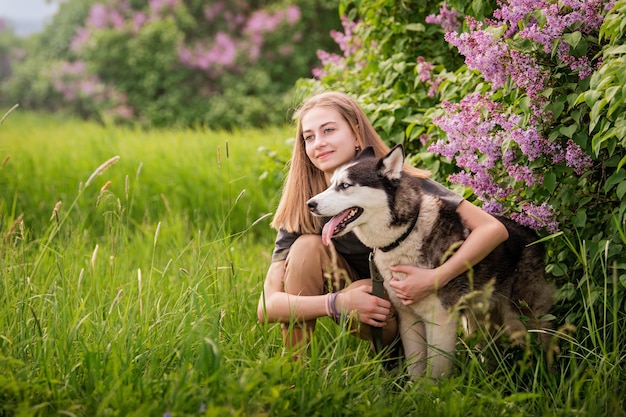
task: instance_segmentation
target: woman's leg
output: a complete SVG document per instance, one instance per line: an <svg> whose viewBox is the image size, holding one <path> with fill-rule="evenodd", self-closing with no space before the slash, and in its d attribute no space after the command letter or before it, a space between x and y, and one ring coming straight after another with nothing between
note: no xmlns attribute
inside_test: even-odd
<svg viewBox="0 0 626 417"><path fill-rule="evenodd" d="M321 295L329 292L332 286L332 291L338 291L348 287L364 285L371 285L371 280L367 279L357 280L357 276L341 255L323 244L320 235L306 234L299 237L292 245L286 261L286 267L284 281L284 291L291 294L308 295ZM311 334L315 328L316 320L293 323L292 327L287 323L283 323L283 339L286 347L290 349L299 346L306 346ZM398 322L393 306L383 329L383 346L398 345ZM359 322L349 328L355 336L372 342L370 327Z"/></svg>
<svg viewBox="0 0 626 417"><path fill-rule="evenodd" d="M306 234L300 236L292 245L286 260L284 282L284 292L306 296L315 295L321 295L329 292L331 284L334 292L344 288L347 281L353 280L356 276L343 258L332 248L323 245L320 235ZM303 322L294 323L291 329L288 323L283 323L283 339L286 347L290 349L299 346L305 346L315 328L316 320L311 320Z"/></svg>

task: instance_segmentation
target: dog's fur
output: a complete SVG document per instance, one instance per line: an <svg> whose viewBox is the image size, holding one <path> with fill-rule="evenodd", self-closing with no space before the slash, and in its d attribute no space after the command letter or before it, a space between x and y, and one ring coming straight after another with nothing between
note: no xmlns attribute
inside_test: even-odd
<svg viewBox="0 0 626 417"><path fill-rule="evenodd" d="M489 318L490 323L507 332L514 342L523 343L526 328L519 319L523 315L528 317L530 327L538 329L549 326L539 318L547 313L553 302L553 288L544 278L544 254L540 244L529 245L537 240L536 233L508 219L497 217L508 229L509 238L467 273L455 278L437 292L414 304L407 306L403 305L388 284L392 276L389 266L397 264L407 264L425 268L435 268L442 262L445 255L468 236L469 232L454 209L446 205L437 197L421 191L422 180L403 171L404 154L401 146L397 146L382 158L376 158L370 148L361 152L354 161L336 170L328 189L309 200L307 204L314 215L329 217L334 216L326 225L322 235L326 245L332 236L340 236L352 230L365 245L374 249L374 260L384 279L387 292L398 313L401 337L409 372L412 376L427 375L437 377L449 374L459 323L454 308L462 298L475 289L481 289L491 282L493 291L488 300L488 312L482 318ZM385 252L380 251L400 238L411 225L417 215L417 222L406 238L395 248Z"/></svg>

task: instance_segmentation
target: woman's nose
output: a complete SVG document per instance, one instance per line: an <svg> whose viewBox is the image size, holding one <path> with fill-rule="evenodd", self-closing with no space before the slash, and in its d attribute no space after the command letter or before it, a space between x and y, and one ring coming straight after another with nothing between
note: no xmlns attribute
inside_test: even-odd
<svg viewBox="0 0 626 417"><path fill-rule="evenodd" d="M322 136L316 135L315 139L314 140L314 148L317 149L321 147L326 144L326 142L323 138Z"/></svg>

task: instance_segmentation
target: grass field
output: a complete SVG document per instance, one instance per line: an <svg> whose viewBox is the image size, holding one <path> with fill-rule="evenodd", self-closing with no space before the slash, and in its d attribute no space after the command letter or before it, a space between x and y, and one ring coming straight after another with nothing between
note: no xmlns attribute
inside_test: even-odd
<svg viewBox="0 0 626 417"><path fill-rule="evenodd" d="M409 381L399 370L388 371L365 343L353 338L328 319L321 319L307 357L296 363L283 353L279 325L260 325L256 318L256 306L273 244L268 215L276 204L291 128L226 133L203 130L144 131L101 126L79 121L17 112L10 114L0 129L0 416L375 416L624 416L624 312L610 299L606 299L605 317L589 318L587 328L558 336L561 354L549 358L533 344L525 349L498 349L488 344L484 357L477 354L471 343L460 339L455 375L443 381Z"/></svg>

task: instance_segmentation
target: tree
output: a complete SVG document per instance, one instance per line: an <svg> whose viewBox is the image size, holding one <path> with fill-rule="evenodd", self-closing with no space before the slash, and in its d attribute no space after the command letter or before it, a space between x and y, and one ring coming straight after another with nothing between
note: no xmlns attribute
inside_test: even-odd
<svg viewBox="0 0 626 417"><path fill-rule="evenodd" d="M147 126L184 125L208 125L215 128L283 123L287 120L289 102L286 95L297 78L309 75L314 62L316 47L336 48L327 34L330 29L340 25L335 7L329 2L315 2L308 0L281 1L121 0L95 1L70 0L61 4L59 12L42 36L36 38L30 52L22 61L13 63L16 75L6 82L7 99L25 101L29 107L58 109L69 107L84 116L110 121L139 122ZM35 94L35 83L42 85L42 91Z"/></svg>

